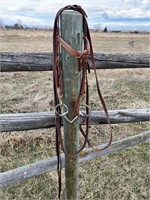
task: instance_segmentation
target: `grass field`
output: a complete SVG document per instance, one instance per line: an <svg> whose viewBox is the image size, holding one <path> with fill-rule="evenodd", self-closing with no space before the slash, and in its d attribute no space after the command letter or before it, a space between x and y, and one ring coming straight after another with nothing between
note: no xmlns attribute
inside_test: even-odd
<svg viewBox="0 0 150 200"><path fill-rule="evenodd" d="M149 183L149 143L146 142L137 146L129 148L113 154L89 161L80 165L79 185L80 191L79 190L80 199L97 200L147 200L150 198ZM0 86L1 96L0 109L1 113L16 113L42 111L46 111L53 110L53 95L52 72L15 72L13 73L1 73L1 81ZM150 82L149 69L120 69L118 70L99 70L98 74L100 86L106 102L108 109L143 108L148 108L149 104L150 92L149 88ZM50 129L36 130L18 132L9 132L0 134L0 140L1 154L0 160L1 172L56 155L55 150L55 132L53 128ZM0 195L0 200L52 200L57 199L57 176L56 172L52 172L30 179L21 183L12 185L1 190ZM92 33L94 52L115 53L121 52L124 53L150 53L150 34L108 33ZM52 52L52 33L48 31L20 31L12 30L10 31L4 30L0 32L1 48L1 52ZM128 124L119 124L113 125L113 140L115 140L136 134L149 129L150 122ZM107 134L108 129L107 125L102 125L98 126L90 126L89 132L90 136L90 140L95 146L103 142L104 134ZM90 103L92 110L96 110L101 109L96 92L96 86L93 74L92 72L89 77L90 95ZM130 39L135 41L134 48L129 45ZM64 199L64 170L63 173L63 186L62 199Z"/></svg>

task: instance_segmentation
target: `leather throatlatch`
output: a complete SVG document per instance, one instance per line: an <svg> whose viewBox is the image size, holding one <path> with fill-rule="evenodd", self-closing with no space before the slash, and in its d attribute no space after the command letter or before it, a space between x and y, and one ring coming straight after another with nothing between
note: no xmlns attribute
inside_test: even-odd
<svg viewBox="0 0 150 200"><path fill-rule="evenodd" d="M107 109L99 87L97 74L96 71L94 57L93 49L89 30L86 18L88 18L84 10L80 6L76 5L69 5L59 10L55 18L53 32L53 81L54 91L55 113L56 135L56 151L58 164L57 162L57 168L59 188L58 196L60 199L61 189L61 175L62 163L60 153L61 148L65 154L70 157L73 157L79 154L83 150L87 143L91 147L93 148L88 138L89 126L89 113L90 115L89 106L89 95L88 78L87 73L90 73L90 67L88 61L88 57L90 57L92 65L92 70L94 71L96 83L97 91L99 98L104 110L110 129L110 140L106 146L98 150L103 150L110 146L112 139L112 130L109 118ZM65 150L62 137L61 130L61 118L66 115L61 113L61 108L59 94L63 94L62 83L62 78L61 57L61 45L68 52L78 60L78 70L82 73L81 83L77 100L76 101L76 115L77 117L81 116L82 120L82 121L79 125L79 129L84 138L84 142L78 151L71 154ZM79 52L70 47L65 41L61 38L59 30L59 21L61 13L66 10L70 10L77 11L82 14L83 18L83 32L84 48L83 52ZM82 94L85 94L86 108L85 115L81 115L80 108L80 102ZM82 127L83 123L86 127L84 131ZM71 120L70 123L74 123ZM59 87L59 92L57 91ZM69 111L67 109L66 113Z"/></svg>

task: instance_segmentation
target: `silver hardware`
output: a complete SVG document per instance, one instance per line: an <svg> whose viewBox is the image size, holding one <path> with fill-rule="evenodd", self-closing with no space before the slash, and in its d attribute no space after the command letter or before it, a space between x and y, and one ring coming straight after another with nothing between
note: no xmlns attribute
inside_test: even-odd
<svg viewBox="0 0 150 200"><path fill-rule="evenodd" d="M64 116L64 117L68 122L72 124L78 117L77 115L74 119L73 117L73 120L69 120L67 116Z"/></svg>
<svg viewBox="0 0 150 200"><path fill-rule="evenodd" d="M89 116L91 112L91 111L88 105L84 104L86 105L81 105L84 106L89 109L89 114L85 116L85 114L83 112L79 111L79 116L77 116L76 116L71 120L67 118L69 117L66 116L68 113L69 112L68 107L66 104L61 104L63 105L59 104L55 107L55 113L61 117L64 117L68 122L72 124L76 119L80 116L83 117L89 117ZM60 115L57 111L57 109L59 106L62 107L66 108L64 109L66 110L62 113Z"/></svg>
<svg viewBox="0 0 150 200"><path fill-rule="evenodd" d="M64 104L60 105L62 104L58 104L55 108L55 113L60 116L62 116L62 117L67 115L68 113L68 107ZM59 106L62 106L60 107L65 106L63 107L67 110L61 114L58 114L57 111L56 111Z"/></svg>
<svg viewBox="0 0 150 200"><path fill-rule="evenodd" d="M86 117L89 117L91 113L90 107L86 104L85 104L81 106L80 107L84 106L89 109L89 113L90 114L86 115ZM80 111L80 113L79 111L80 116L84 117L85 115L84 113Z"/></svg>

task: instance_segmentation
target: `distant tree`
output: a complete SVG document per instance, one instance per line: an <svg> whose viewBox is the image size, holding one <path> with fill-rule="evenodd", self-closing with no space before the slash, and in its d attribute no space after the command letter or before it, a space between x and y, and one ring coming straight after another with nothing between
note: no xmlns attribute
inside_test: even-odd
<svg viewBox="0 0 150 200"><path fill-rule="evenodd" d="M107 32L108 31L106 26L104 29L104 32Z"/></svg>
<svg viewBox="0 0 150 200"><path fill-rule="evenodd" d="M19 29L19 27L18 23L15 23L14 25L14 29Z"/></svg>
<svg viewBox="0 0 150 200"><path fill-rule="evenodd" d="M16 23L15 22L14 27L19 27L18 23Z"/></svg>
<svg viewBox="0 0 150 200"><path fill-rule="evenodd" d="M17 29L23 29L23 26L21 24L21 20L17 20L17 23L14 24L14 28Z"/></svg>

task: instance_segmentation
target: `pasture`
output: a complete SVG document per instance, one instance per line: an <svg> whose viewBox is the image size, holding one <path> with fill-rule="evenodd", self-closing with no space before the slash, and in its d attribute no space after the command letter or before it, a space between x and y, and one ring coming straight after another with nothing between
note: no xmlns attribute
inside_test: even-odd
<svg viewBox="0 0 150 200"><path fill-rule="evenodd" d="M132 200L136 200L149 199L149 142L145 143L126 149L116 153L89 161L80 165L79 188L80 186L80 199L98 200L99 199L110 200L114 199L121 200L127 199ZM47 111L53 111L53 95L52 72L15 72L11 73L1 73L1 85L0 83L1 96L0 109L1 113L15 113ZM150 92L149 88L150 80L148 73L150 69L116 69L114 70L101 70L97 71L99 79L100 86L106 102L108 109L145 108L149 108L149 100ZM0 141L1 153L0 161L1 171L5 171L11 169L43 159L51 157L55 155L55 132L53 128L47 129L18 132L0 133ZM150 53L150 34L110 33L96 33L92 32L92 37L94 52L115 53ZM5 200L9 200L13 199L20 200L25 200L29 199L36 200L45 199L43 200L53 199L57 199L57 176L56 172L51 172L2 189L0 193L0 199ZM1 44L1 52L52 52L52 32L48 31L16 30L1 30L0 34ZM117 124L113 125L113 140L124 138L148 130L150 124L147 122L138 122L140 123L122 124ZM95 145L105 142L107 138L105 136L108 131L107 125L90 126L89 133L91 142ZM96 91L95 81L93 78L93 73L90 74L90 105L93 111L101 109ZM131 46L129 41L134 41L134 46ZM64 176L63 178L63 189L64 187Z"/></svg>

